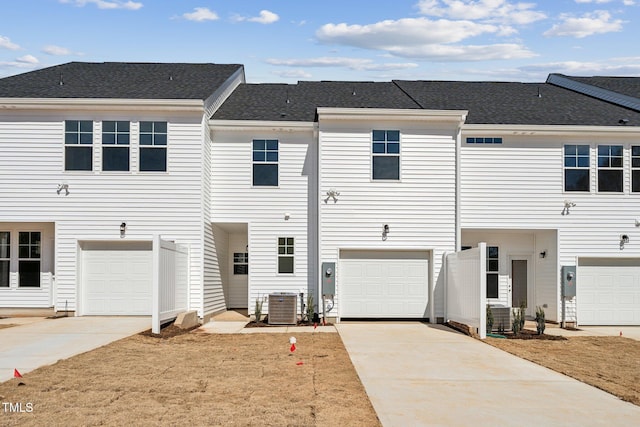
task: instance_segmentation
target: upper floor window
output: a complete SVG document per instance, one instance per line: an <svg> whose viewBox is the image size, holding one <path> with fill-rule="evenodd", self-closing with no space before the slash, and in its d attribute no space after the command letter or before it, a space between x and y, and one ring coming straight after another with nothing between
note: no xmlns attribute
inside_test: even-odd
<svg viewBox="0 0 640 427"><path fill-rule="evenodd" d="M10 259L11 255L10 246L10 240L11 236L9 231L0 231L0 287L10 287Z"/></svg>
<svg viewBox="0 0 640 427"><path fill-rule="evenodd" d="M18 237L18 260L19 282L19 287L40 287L41 241L41 232L19 232Z"/></svg>
<svg viewBox="0 0 640 427"><path fill-rule="evenodd" d="M290 237L279 237L278 240L278 273L283 274L294 274L294 238Z"/></svg>
<svg viewBox="0 0 640 427"><path fill-rule="evenodd" d="M640 192L640 146L631 146L631 182L632 180L631 189L632 192Z"/></svg>
<svg viewBox="0 0 640 427"><path fill-rule="evenodd" d="M466 143L469 144L502 144L502 138L500 137L469 137L467 138L466 139Z"/></svg>
<svg viewBox="0 0 640 427"><path fill-rule="evenodd" d="M372 179L377 180L399 180L400 176L400 132L396 130L373 130L372 135Z"/></svg>
<svg viewBox="0 0 640 427"><path fill-rule="evenodd" d="M65 123L65 171L91 171L93 154L92 146L93 142L93 122L84 120L67 120Z"/></svg>
<svg viewBox="0 0 640 427"><path fill-rule="evenodd" d="M102 138L102 145L103 149L102 154L103 158L102 163L102 171L129 171L129 155L130 133L130 123L127 121L103 121Z"/></svg>
<svg viewBox="0 0 640 427"><path fill-rule="evenodd" d="M139 171L167 171L167 122L144 122L140 122L139 143L140 147L139 158Z"/></svg>
<svg viewBox="0 0 640 427"><path fill-rule="evenodd" d="M598 192L623 192L623 146L619 145L598 145Z"/></svg>
<svg viewBox="0 0 640 427"><path fill-rule="evenodd" d="M269 140L257 139L253 141L252 151L253 171L253 186L278 186L278 164L279 152L278 154L279 145L278 140Z"/></svg>
<svg viewBox="0 0 640 427"><path fill-rule="evenodd" d="M565 191L582 191L586 192L590 191L589 145L564 145L564 187Z"/></svg>
<svg viewBox="0 0 640 427"><path fill-rule="evenodd" d="M487 258L486 277L486 298L499 298L499 248L496 246L487 246L487 253L486 260Z"/></svg>

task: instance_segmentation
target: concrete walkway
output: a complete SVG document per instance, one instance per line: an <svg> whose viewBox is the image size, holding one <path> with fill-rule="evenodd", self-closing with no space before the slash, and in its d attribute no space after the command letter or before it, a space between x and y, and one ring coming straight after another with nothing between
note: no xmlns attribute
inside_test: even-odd
<svg viewBox="0 0 640 427"><path fill-rule="evenodd" d="M384 426L457 426L476 425L517 426L530 425L553 426L591 426L640 425L640 408L593 387L507 353L440 325L393 323L339 323L337 328L354 365L377 413Z"/></svg>
<svg viewBox="0 0 640 427"><path fill-rule="evenodd" d="M0 383L14 377L14 368L23 374L42 366L48 365L75 355L86 352L150 328L151 322L149 317L67 317L55 319L36 319L10 328L0 329ZM4 323L20 323L15 319L3 319Z"/></svg>

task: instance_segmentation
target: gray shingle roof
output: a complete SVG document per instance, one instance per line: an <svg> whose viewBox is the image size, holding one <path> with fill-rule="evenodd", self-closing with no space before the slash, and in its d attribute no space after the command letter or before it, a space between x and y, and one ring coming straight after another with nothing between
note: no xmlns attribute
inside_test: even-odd
<svg viewBox="0 0 640 427"><path fill-rule="evenodd" d="M565 89L551 84L540 83L489 82L437 81L398 81L389 82L301 82L292 85L282 84L244 84L239 86L214 115L214 120L316 121L316 107L368 108L390 108L452 110L468 110L467 124L562 125L586 125L617 126L620 119L629 119L628 126L640 126L640 113Z"/></svg>
<svg viewBox="0 0 640 427"><path fill-rule="evenodd" d="M242 65L234 64L143 63L129 63L111 62L99 63L72 62L0 79L0 98L99 98L124 99L206 99L235 72L242 69Z"/></svg>
<svg viewBox="0 0 640 427"><path fill-rule="evenodd" d="M614 77L600 76L588 77L562 76L569 79L601 88L637 98L640 98L640 77Z"/></svg>
<svg viewBox="0 0 640 427"><path fill-rule="evenodd" d="M469 111L466 123L471 124L561 125L584 125L617 126L620 119L628 119L629 126L640 126L640 113L546 83L481 82L439 81L394 81L425 109L465 109Z"/></svg>
<svg viewBox="0 0 640 427"><path fill-rule="evenodd" d="M391 82L354 82L334 81L302 82L293 85L281 84L241 84L213 116L212 119L225 120L303 121L313 122L316 117L316 108L321 107L354 108L374 108L419 109L419 106Z"/></svg>
<svg viewBox="0 0 640 427"><path fill-rule="evenodd" d="M636 111L640 113L640 78L628 77L572 77L559 74L550 74L547 79L547 83L568 89L573 91Z"/></svg>

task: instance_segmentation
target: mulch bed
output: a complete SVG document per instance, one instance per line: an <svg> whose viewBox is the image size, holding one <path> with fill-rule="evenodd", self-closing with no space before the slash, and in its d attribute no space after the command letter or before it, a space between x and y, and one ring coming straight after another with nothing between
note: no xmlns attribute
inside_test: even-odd
<svg viewBox="0 0 640 427"><path fill-rule="evenodd" d="M538 334L537 331L527 330L529 329L523 329L517 336L511 332L505 332L503 335L508 339L533 340L548 340L559 341L566 340L566 338L562 336L551 335L545 334Z"/></svg>

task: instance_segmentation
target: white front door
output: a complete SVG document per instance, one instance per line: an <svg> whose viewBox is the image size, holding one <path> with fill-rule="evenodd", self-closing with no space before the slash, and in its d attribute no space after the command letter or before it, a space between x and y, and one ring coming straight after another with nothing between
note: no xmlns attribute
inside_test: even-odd
<svg viewBox="0 0 640 427"><path fill-rule="evenodd" d="M429 262L429 253L421 251L365 251L341 251L338 276L339 312L341 317L366 318L428 318Z"/></svg>

